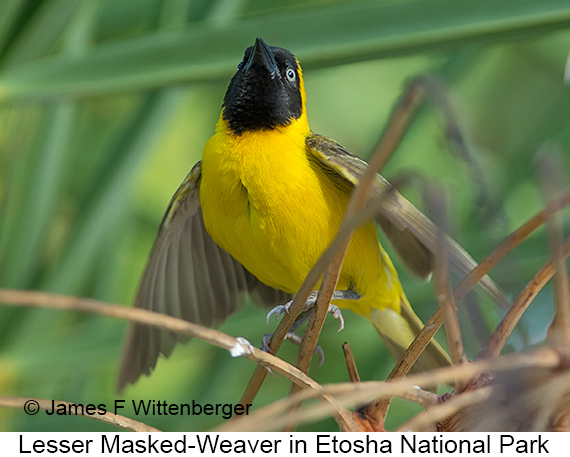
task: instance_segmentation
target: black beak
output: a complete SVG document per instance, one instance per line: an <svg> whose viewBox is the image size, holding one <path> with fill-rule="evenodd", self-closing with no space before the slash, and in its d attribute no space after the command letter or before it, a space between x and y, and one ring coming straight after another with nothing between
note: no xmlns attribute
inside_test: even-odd
<svg viewBox="0 0 570 457"><path fill-rule="evenodd" d="M272 51L266 43L262 39L258 37L256 40L249 58L245 66L246 71L250 69L254 65L261 65L265 67L270 73L272 77L278 74L279 70Z"/></svg>

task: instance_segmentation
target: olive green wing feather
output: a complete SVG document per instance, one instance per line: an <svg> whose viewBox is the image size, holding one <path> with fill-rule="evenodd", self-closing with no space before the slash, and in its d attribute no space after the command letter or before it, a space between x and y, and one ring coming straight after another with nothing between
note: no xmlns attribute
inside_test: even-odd
<svg viewBox="0 0 570 457"><path fill-rule="evenodd" d="M378 173L372 189L374 196L385 195L385 201L375 219L403 261L413 274L421 278L427 278L434 270L434 255L437 243L437 227L428 218L391 186L389 182ZM364 161L349 152L333 140L317 134L311 134L306 141L309 150L327 170L335 172L353 185L356 185L368 166ZM448 237L448 255L451 266L457 273L467 275L477 264L469 254L454 240ZM479 282L481 286L500 304L509 303L504 294L488 275Z"/></svg>
<svg viewBox="0 0 570 457"><path fill-rule="evenodd" d="M263 284L229 254L217 245L207 232L204 225L199 197L199 185L201 174L200 161L193 168L175 194L164 217L138 288L134 306L180 318L206 326L218 325L244 305L249 295L256 305L270 306L286 302L291 299L291 295ZM134 383L141 374L150 374L160 354L168 357L172 351L176 342L187 341L186 337L139 324L131 324L129 330L118 382L119 390L129 383Z"/></svg>

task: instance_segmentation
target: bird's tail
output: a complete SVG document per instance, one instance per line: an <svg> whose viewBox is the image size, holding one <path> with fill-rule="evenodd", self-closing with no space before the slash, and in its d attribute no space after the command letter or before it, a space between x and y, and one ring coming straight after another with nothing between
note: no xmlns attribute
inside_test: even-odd
<svg viewBox="0 0 570 457"><path fill-rule="evenodd" d="M371 320L380 335L391 353L396 360L400 358L424 325L413 310L405 294L401 292L401 302L400 313L390 308L380 309L376 308L372 309ZM452 363L447 353L436 340L432 340L410 370L411 372L428 371L440 367L448 366Z"/></svg>

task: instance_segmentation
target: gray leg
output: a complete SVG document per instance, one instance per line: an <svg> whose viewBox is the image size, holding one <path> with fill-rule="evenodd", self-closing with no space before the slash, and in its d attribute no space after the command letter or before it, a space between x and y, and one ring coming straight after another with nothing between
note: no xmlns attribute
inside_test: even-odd
<svg viewBox="0 0 570 457"><path fill-rule="evenodd" d="M357 300L362 297L355 292L350 290L343 290L341 291L334 291L333 295L333 299L340 299ZM292 302L292 300L284 305L280 305L273 308L267 315L267 323L269 323L269 319L273 314L277 318L280 314L288 313ZM330 304L328 311L332 317L340 320L340 325L339 332L344 328L344 320L340 309L335 305ZM316 302L317 292L313 290L302 309L302 313L313 308Z"/></svg>

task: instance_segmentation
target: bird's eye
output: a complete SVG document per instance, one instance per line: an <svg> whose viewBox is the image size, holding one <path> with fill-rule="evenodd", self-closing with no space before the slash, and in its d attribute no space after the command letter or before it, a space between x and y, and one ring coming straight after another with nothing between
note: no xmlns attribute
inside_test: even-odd
<svg viewBox="0 0 570 457"><path fill-rule="evenodd" d="M243 68L244 62L245 61L242 61L238 64L237 69L238 71L241 70L242 66Z"/></svg>
<svg viewBox="0 0 570 457"><path fill-rule="evenodd" d="M296 74L294 70L290 68L288 68L286 72L286 75L288 79L290 82L294 82L296 78Z"/></svg>

